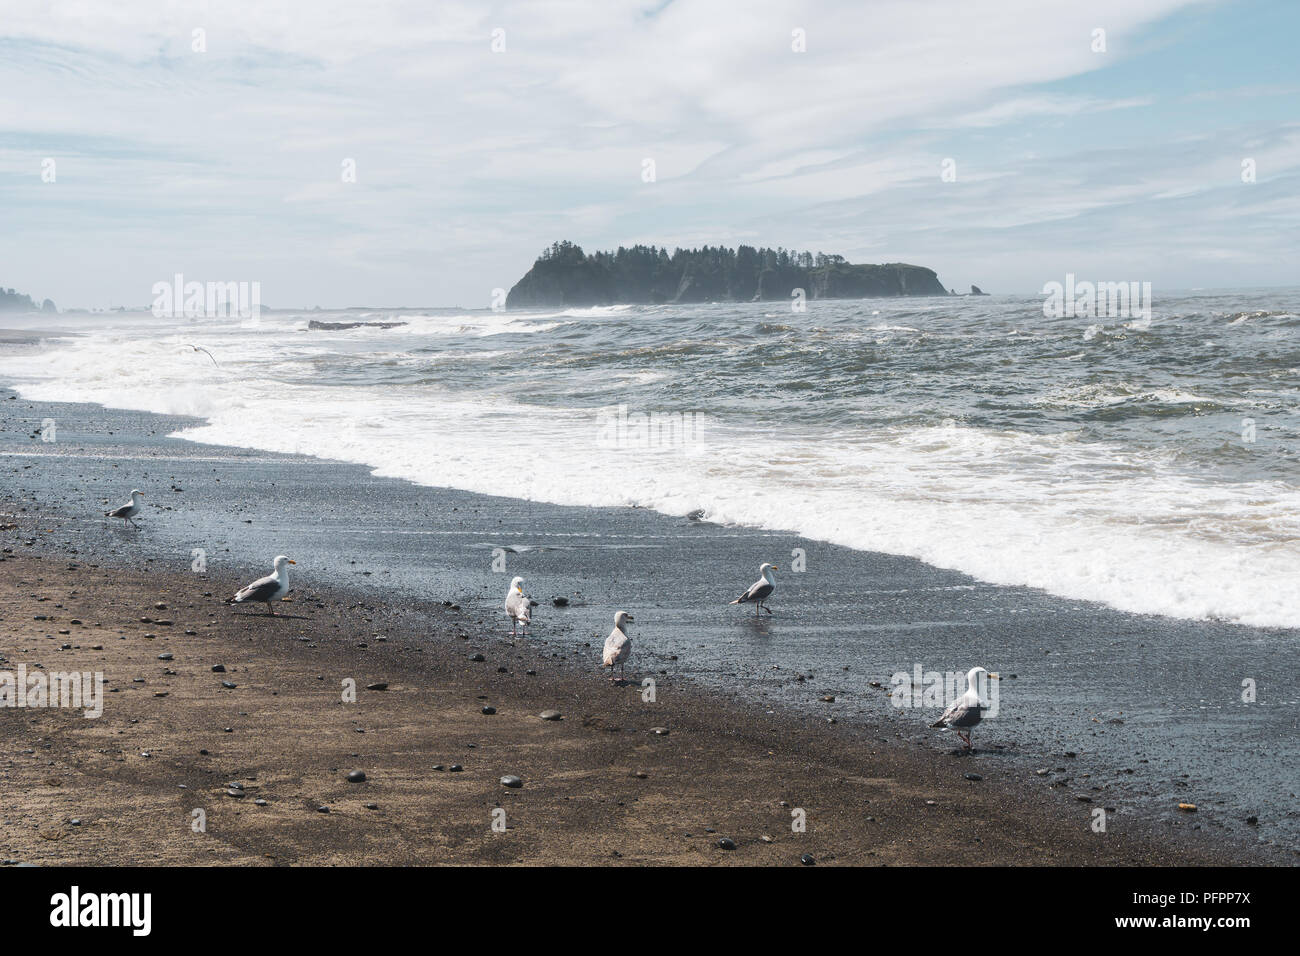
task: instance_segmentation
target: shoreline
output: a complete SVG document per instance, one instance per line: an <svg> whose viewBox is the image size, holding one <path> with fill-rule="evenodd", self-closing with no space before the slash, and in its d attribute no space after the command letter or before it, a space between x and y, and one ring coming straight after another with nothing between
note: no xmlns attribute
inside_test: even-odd
<svg viewBox="0 0 1300 956"><path fill-rule="evenodd" d="M544 604L525 651L547 667L531 666L541 676L551 669L561 684L555 687L561 699L578 701L594 720L607 720L595 702L606 707L606 682L598 672L599 645L607 629L600 609L617 604L619 594L563 590L557 581L574 577L572 569L559 576L543 563L548 559L561 559L564 565L583 569L585 582L607 572L598 560L595 567L586 566L596 558L607 560L627 547L633 557L660 556L667 545L657 540L628 545L605 544L587 549L580 543L618 529L623 541L632 538L661 538L671 520L656 514L637 514L635 509L567 509L505 499L486 499L480 496L426 488L391 479L372 478L364 467L293 456L228 449L160 437L173 430L180 419L137 413L119 413L86 406L58 406L7 399L0 391L1 407L27 406L80 424L81 430L59 452L79 459L78 476L64 476L54 495L46 485L40 522L56 530L39 536L46 562L66 557L80 565L79 574L94 561L102 567L129 568L153 567L149 574L177 588L191 578L182 570L189 565L190 548L177 548L177 532L162 525L177 523L166 511L182 511L187 534L212 542L213 577L233 586L266 572L248 553L266 551L266 537L298 543L329 541L336 559L327 570L319 553L293 577L296 587L312 593L335 593L351 607L366 605L375 608L374 614L397 614L396 605L424 608L436 615L441 604L430 599L434 594L462 606L468 623L456 626L492 661L491 650L507 640L508 628L496 608L500 598L492 589L500 575L482 574L468 580L462 570L431 565L424 539L440 541L480 538L480 533L468 530L471 517L443 518L461 523L462 527L425 530L422 526L433 502L454 512L489 508L502 522L512 517L527 518L528 525L544 524L555 513L571 525L574 512L582 511L586 527L561 532L578 540L559 546L542 531L531 535L531 544L509 555L510 559L535 561L537 566L524 572L541 587L530 591ZM766 668L765 659L783 646L781 620L769 630L741 630L748 636L714 664L687 666L677 658L688 649L695 657L707 651L698 638L751 626L736 616L722 618L726 624L702 623L698 616L676 623L677 605L669 602L648 616L655 626L635 638L637 655L628 676L654 674L661 690L671 688L671 697L692 702L672 719L695 722L702 740L721 734L715 754L726 755L725 741L748 734L749 742L764 750L793 744L795 752L819 752L825 756L821 769L851 762L856 769L850 774L833 770L837 779L883 780L882 765L898 773L888 779L932 780L936 792L955 798L954 812L961 814L960 801L978 797L989 833L999 833L997 849L988 860L972 857L965 862L1057 862L1061 863L1184 862L1285 862L1286 849L1252 844L1223 830L1222 813L1202 800L1199 814L1151 814L1111 790L1108 779L1102 787L1095 768L1064 754L1068 742L1053 752L1036 753L1028 744L1006 737L1004 722L997 727L1003 733L977 733L977 752L971 759L953 759L917 714L902 715L865 698L881 699L879 690L860 692L843 684L847 677L831 677L829 667L808 668L808 675L783 667L778 675L754 683L753 675ZM357 541L323 515L320 520L328 526L314 531L293 525L265 530L267 514L286 502L282 488L288 478L296 479L296 493L314 501L340 492L341 475L373 496L379 489L396 499L386 503L381 516L398 517L376 529L382 546L392 551L393 564L373 563L374 554L355 545ZM100 520L70 513L71 502L79 499L86 508L86 494L116 494L115 490L92 488L96 480L119 479L115 472L146 473L165 495L167 480L175 490L171 499L151 502L145 517L146 530L135 537L115 536ZM975 594L982 602L995 595L992 589L950 583L959 576L925 567L909 560L882 555L880 564L898 569L915 588L917 576L946 603L955 599L944 590L956 587L954 594ZM790 536L675 522L696 548L746 548L774 539L788 544ZM220 474L228 484L234 475L269 500L253 508L241 495L239 506L223 517L221 504L193 498L199 474ZM464 696L471 690L483 690L482 682L469 687L456 682L473 678L460 662L460 639L442 632L422 643L421 655L434 655L453 677L447 692ZM809 852L852 857L854 862L886 862L865 854L883 834L850 820L846 809L837 815L846 818L836 829L836 838L857 847L853 852L821 849ZM43 446L28 447L31 454L15 456L14 434L3 435L11 473L25 476L19 491L31 492L32 471L67 459L36 460ZM1026 804L1035 807L1033 823L1054 836L1046 843L1009 837L1026 817ZM31 513L18 510L38 500L35 496L6 509L16 514L20 528L5 545L31 536ZM1092 834L1088 827L1092 807L1114 807L1107 836ZM653 852L643 846L644 860L652 862L712 862L710 855L686 861L658 843ZM690 799L705 800L720 787L717 772L691 781L700 792ZM461 545L469 560L486 568L490 553L481 540ZM933 845L916 849L917 855L894 862L946 862ZM830 802L852 807L859 816L886 819L852 798L836 797ZM764 785L756 765L736 792L737 798ZM415 572L409 558L397 562L406 539L419 542ZM610 593L631 585L628 565L616 565L617 582L610 585ZM548 597L566 593L574 602L564 613L550 607ZM675 622L688 641L661 644L660 638ZM403 734L419 736L419 718L406 714ZM422 620L408 623L407 646L415 647ZM370 626L362 621L330 621L330 630ZM768 863L778 861L727 854L726 862ZM262 666L289 666L292 662L269 652ZM378 647L370 641L370 648L335 648L363 658ZM379 581L392 588L390 601L381 600L374 588ZM1027 766L1038 765L1049 770L1043 781L1035 778ZM854 664L854 678L865 684L873 677ZM7 583L14 559L0 565ZM242 534L255 535L255 545L240 544ZM493 688L490 696L501 693L503 701L511 688ZM307 642L325 640L315 628ZM639 697L634 687L622 689L626 696ZM510 732L526 740L525 728L517 728ZM338 504L346 510L353 499L345 496ZM620 706L628 701L615 697L607 706ZM125 617L126 622L148 615L147 611ZM15 664L21 660L6 647L4 651ZM509 734L496 745L509 750ZM748 659L728 656L738 651L751 655ZM628 534L627 522L643 522ZM600 857L583 856L583 862L600 862ZM933 629L942 640L946 628L938 626ZM647 728L639 725L628 733L645 733ZM978 774L980 781L965 780L968 773ZM88 422L100 431L99 435L84 427ZM826 697L837 698L830 705L820 702ZM866 560L860 555L848 555L849 560ZM563 857L549 857L548 862L563 862ZM68 471L61 465L44 471ZM347 562L358 561L369 573ZM495 704L501 716L508 708ZM955 830L946 839L960 839ZM364 513L362 521L378 516ZM751 644L750 637L767 642ZM621 730L614 739L625 740ZM920 839L914 834L900 839ZM677 603L688 598L673 596ZM997 798L984 803L996 791Z"/></svg>
<svg viewBox="0 0 1300 956"><path fill-rule="evenodd" d="M1243 863L1210 841L1161 842L1118 822L1101 837L1050 803L1030 805L986 769L984 781L967 780L966 761L938 759L840 728L821 728L714 698L676 677L660 677L654 703L644 702L639 686L615 687L582 663L557 662L540 649L477 633L468 613L435 605L394 609L357 603L359 595L302 582L274 618L222 603L239 581L226 575L146 574L83 564L54 548L40 555L25 551L0 561L0 604L4 609L3 666L103 671L106 683L104 715L88 721L77 710L0 708L6 800L0 815L0 859L48 865L663 864L799 865L806 853L819 865L1190 865ZM356 703L341 702L343 680L356 681ZM807 831L793 832L790 820L802 809ZM519 790L500 785L507 773L523 779ZM367 774L363 783L346 780L354 769ZM492 829L501 809L506 830ZM558 709L559 721L537 716Z"/></svg>

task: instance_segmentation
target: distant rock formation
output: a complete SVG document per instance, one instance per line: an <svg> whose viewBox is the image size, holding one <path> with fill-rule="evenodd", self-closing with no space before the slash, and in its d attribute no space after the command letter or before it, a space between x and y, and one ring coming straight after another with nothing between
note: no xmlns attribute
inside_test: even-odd
<svg viewBox="0 0 1300 956"><path fill-rule="evenodd" d="M38 305L30 296L18 293L13 289L0 288L0 311L37 312L56 313L57 309L53 301L48 298Z"/></svg>
<svg viewBox="0 0 1300 956"><path fill-rule="evenodd" d="M374 327L384 329L388 329L407 325L408 323L401 321L388 322L380 321L333 322L311 319L308 324L309 330L333 331L349 330L364 327Z"/></svg>
<svg viewBox="0 0 1300 956"><path fill-rule="evenodd" d="M988 294L985 293L977 286L972 284L970 287L970 295L975 296L983 296Z"/></svg>
<svg viewBox="0 0 1300 956"><path fill-rule="evenodd" d="M806 299L950 295L930 268L900 263L850 265L843 257L741 246L736 249L714 247L668 252L666 248L639 246L588 255L578 246L567 241L555 243L538 258L531 269L509 290L507 308L589 307L603 305L789 300L801 289Z"/></svg>

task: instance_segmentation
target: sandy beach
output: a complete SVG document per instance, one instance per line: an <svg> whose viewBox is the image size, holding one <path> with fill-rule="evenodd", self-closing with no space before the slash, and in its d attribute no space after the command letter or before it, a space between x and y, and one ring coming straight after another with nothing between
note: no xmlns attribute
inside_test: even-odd
<svg viewBox="0 0 1300 956"><path fill-rule="evenodd" d="M1072 765L1079 754L1018 755L1003 732L987 734L968 757L946 740L922 745L926 722L910 713L911 733L852 692L826 704L825 679L795 680L822 710L793 707L779 693L719 693L726 670L692 674L650 634L620 688L599 673L600 632L565 620L545 601L530 639L511 642L491 573L471 588L448 566L430 567L420 597L395 562L351 565L358 548L333 531L332 571L319 570L332 532L260 527L266 500L328 500L315 486L328 473L328 493L348 501L380 492L394 526L416 501L428 509L446 501L444 492L369 477L364 469L287 456L260 456L163 438L176 422L153 416L0 399L6 403L3 560L0 564L0 667L104 673L103 716L58 709L1 709L5 801L0 813L0 859L46 864L340 864L619 863L779 865L876 864L1238 864L1269 859L1260 850L1202 823L1205 811L1154 818L1116 806ZM314 544L293 571L294 592L275 617L224 600L270 564L229 550L247 530L260 551L272 540ZM138 532L104 521L96 508L122 482L154 492ZM32 422L53 415L65 426L54 448L30 436ZM187 539L209 542L209 570L194 573ZM594 595L575 593L576 612L603 618ZM1104 834L1089 826L1098 806L1109 814ZM644 677L655 679L654 701L643 700ZM239 509L215 491L233 485ZM355 682L356 702L343 702L346 681Z"/></svg>
<svg viewBox="0 0 1300 956"><path fill-rule="evenodd" d="M819 864L1170 864L1226 861L1207 847L1169 847L1119 831L1099 838L1060 800L1040 798L1027 807L1013 790L990 780L968 781L966 764L730 706L669 677L658 684L655 703L644 702L640 686L620 687L484 630L464 612L436 606L379 607L306 583L274 618L221 601L237 584L228 577L125 572L80 564L75 556L18 545L0 567L4 665L105 674L105 714L94 720L68 710L2 709L5 803L0 815L0 857L43 864L591 864L606 863L798 865L806 854ZM341 701L345 680L356 682L356 703ZM805 812L807 832L791 831L796 811ZM206 832L194 832L195 810L204 811ZM506 774L522 778L518 790L500 784ZM504 810L504 832L492 829L496 810Z"/></svg>

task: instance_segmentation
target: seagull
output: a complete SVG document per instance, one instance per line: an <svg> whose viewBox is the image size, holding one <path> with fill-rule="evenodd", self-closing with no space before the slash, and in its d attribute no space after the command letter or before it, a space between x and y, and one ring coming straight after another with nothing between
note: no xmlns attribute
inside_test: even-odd
<svg viewBox="0 0 1300 956"><path fill-rule="evenodd" d="M775 583L771 572L780 569L776 566L768 563L763 563L760 568L761 577L745 592L741 596L729 603L736 604L754 602L756 606L756 617L760 608L771 614L770 609L765 606L764 602L774 591Z"/></svg>
<svg viewBox="0 0 1300 956"><path fill-rule="evenodd" d="M207 349L192 344L188 344L188 347L197 352L202 352L208 356L214 365L214 367L220 367L212 355Z"/></svg>
<svg viewBox="0 0 1300 956"><path fill-rule="evenodd" d="M974 667L966 675L968 690L952 704L935 723L931 724L931 728L949 727L955 730L964 742L967 750L972 748L971 738L974 726L981 722L984 708L980 702L977 686L978 676L983 675L989 680L1000 680L1000 674L987 672L983 667ZM966 728L966 733L961 732Z"/></svg>
<svg viewBox="0 0 1300 956"><path fill-rule="evenodd" d="M603 655L603 666L611 669L610 682L616 681L612 674L612 669L615 664L619 664L620 670L619 681L623 681L623 668L631 653L631 641L627 626L634 619L627 611L619 611L615 613L614 628L605 641Z"/></svg>
<svg viewBox="0 0 1300 956"><path fill-rule="evenodd" d="M130 502L103 514L107 517L122 518L125 526L129 522L132 527L138 528L132 519L141 509L140 500L144 494L138 490L132 490Z"/></svg>
<svg viewBox="0 0 1300 956"><path fill-rule="evenodd" d="M516 576L511 583L505 601L505 608L512 620L512 637L517 636L517 626L522 623L526 632L531 620L531 609L537 606L537 602L525 596L522 588L523 578Z"/></svg>
<svg viewBox="0 0 1300 956"><path fill-rule="evenodd" d="M274 570L272 574L257 580L237 592L232 599L232 603L241 603L249 601L262 601L266 603L270 614L274 616L272 601L282 598L290 590L285 565L297 563L286 556L280 555L273 560Z"/></svg>

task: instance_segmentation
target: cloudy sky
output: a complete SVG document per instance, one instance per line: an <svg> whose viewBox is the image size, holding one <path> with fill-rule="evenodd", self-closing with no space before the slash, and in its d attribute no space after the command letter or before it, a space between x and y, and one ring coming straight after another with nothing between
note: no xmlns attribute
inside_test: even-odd
<svg viewBox="0 0 1300 956"><path fill-rule="evenodd" d="M566 237L590 251L625 244L761 244L844 254L852 261L907 261L935 267L945 285L1030 294L1070 271L1084 279L1151 281L1156 289L1291 284L1300 281L1300 69L1295 66L1300 7L1294 0L1086 0L853 0L801 3L705 0L480 2L375 0L224 0L220 2L0 1L0 284L79 308L149 303L153 283L183 272L187 280L260 281L264 306L410 305L487 307L495 287L510 287L549 243ZM1243 182L1243 162L1252 161L1255 182Z"/></svg>

